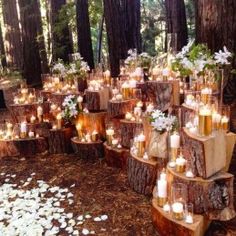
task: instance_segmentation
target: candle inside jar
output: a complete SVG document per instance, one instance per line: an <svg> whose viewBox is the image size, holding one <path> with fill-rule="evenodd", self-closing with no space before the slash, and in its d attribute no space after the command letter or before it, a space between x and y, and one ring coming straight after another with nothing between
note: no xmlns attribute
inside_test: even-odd
<svg viewBox="0 0 236 236"><path fill-rule="evenodd" d="M183 173L185 170L185 165L186 161L182 155L181 153L178 158L176 160L176 171L180 173Z"/></svg>
<svg viewBox="0 0 236 236"><path fill-rule="evenodd" d="M170 140L171 156L171 160L174 160L172 161L176 160L178 154L178 150L180 146L180 135L178 133L174 133L170 136Z"/></svg>
<svg viewBox="0 0 236 236"><path fill-rule="evenodd" d="M227 131L228 130L228 126L229 118L225 116L223 116L221 120L221 126L224 131Z"/></svg>
<svg viewBox="0 0 236 236"><path fill-rule="evenodd" d="M57 120L57 128L60 129L62 128L62 114L60 113L58 113L56 118Z"/></svg>
<svg viewBox="0 0 236 236"><path fill-rule="evenodd" d="M166 203L167 195L167 184L166 175L165 173L161 173L160 178L157 182L157 191L158 201L158 205L162 207Z"/></svg>
<svg viewBox="0 0 236 236"><path fill-rule="evenodd" d="M172 209L173 215L176 220L182 220L183 218L183 203L179 202L174 202L172 205Z"/></svg>

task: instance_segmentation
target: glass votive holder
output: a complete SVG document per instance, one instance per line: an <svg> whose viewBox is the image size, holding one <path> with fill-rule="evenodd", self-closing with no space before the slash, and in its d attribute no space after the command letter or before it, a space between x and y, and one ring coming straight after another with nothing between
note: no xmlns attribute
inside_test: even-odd
<svg viewBox="0 0 236 236"><path fill-rule="evenodd" d="M194 217L193 210L193 204L191 203L187 203L185 206L185 223L189 224L193 224L194 220L193 217L194 219L193 215Z"/></svg>

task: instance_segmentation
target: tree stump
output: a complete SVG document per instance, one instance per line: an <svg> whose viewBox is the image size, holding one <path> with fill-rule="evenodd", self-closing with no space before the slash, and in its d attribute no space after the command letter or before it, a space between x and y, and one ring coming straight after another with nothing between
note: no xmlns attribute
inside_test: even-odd
<svg viewBox="0 0 236 236"><path fill-rule="evenodd" d="M38 136L43 137L47 139L49 136L49 132L52 127L53 126L49 123L47 122L43 122L41 123L32 123L34 124L30 123L29 126L29 130L35 131L34 132L34 133L40 135Z"/></svg>
<svg viewBox="0 0 236 236"><path fill-rule="evenodd" d="M214 220L225 221L230 220L236 216L234 208L233 183L234 176L228 173L220 172L213 176L208 179L203 179L199 177L192 178L188 178L183 174L175 172L171 167L167 167L168 177L168 183L170 187L172 183L182 183L187 186L188 202L193 204L194 208L194 212L197 214L203 214L207 215L210 220Z"/></svg>
<svg viewBox="0 0 236 236"><path fill-rule="evenodd" d="M127 168L127 161L129 154L129 149L121 148L115 148L110 146L105 142L104 144L105 158L107 165L112 167L121 168L122 170L126 170Z"/></svg>
<svg viewBox="0 0 236 236"><path fill-rule="evenodd" d="M183 128L182 137L185 153L185 157L187 160L187 162L195 176L199 176L203 178L207 178L213 175L224 168L226 165L226 142L225 133L221 131L217 132L214 136L205 137L201 137L190 133L186 128Z"/></svg>
<svg viewBox="0 0 236 236"><path fill-rule="evenodd" d="M93 112L88 113L81 113L78 118L77 123L80 123L83 129L87 130L85 131L91 133L95 130L97 131L102 139L105 139L106 135L105 128L105 121L107 116L107 112Z"/></svg>
<svg viewBox="0 0 236 236"><path fill-rule="evenodd" d="M184 104L182 104L181 107L181 121L183 125L181 126L185 126L186 123L190 121L190 118L194 116L196 112L195 110L191 108Z"/></svg>
<svg viewBox="0 0 236 236"><path fill-rule="evenodd" d="M108 115L109 117L124 118L125 114L128 112L132 111L136 104L137 100L135 99L128 99L130 100L115 101L109 100L108 105Z"/></svg>
<svg viewBox="0 0 236 236"><path fill-rule="evenodd" d="M170 213L163 211L163 208L159 207L157 204L157 200L154 195L152 202L152 218L153 224L159 234L163 236L177 235L182 236L203 236L207 229L211 221L207 219L207 217L200 215L194 215L193 218L194 223L192 224L188 224L183 221L178 221L174 219ZM154 192L156 191L154 188Z"/></svg>
<svg viewBox="0 0 236 236"><path fill-rule="evenodd" d="M96 111L107 110L109 98L110 97L110 93L109 88L105 88L99 91L96 91L86 90L85 95L87 107L89 111Z"/></svg>
<svg viewBox="0 0 236 236"><path fill-rule="evenodd" d="M55 104L62 108L62 103L63 105L64 99L68 96L73 95L77 96L80 94L78 93L67 93L69 94L61 93L52 93L51 96L50 101Z"/></svg>
<svg viewBox="0 0 236 236"><path fill-rule="evenodd" d="M142 101L145 102L146 102L148 97L147 90L147 83L145 82L137 82L136 84L136 88L141 90L142 96Z"/></svg>
<svg viewBox="0 0 236 236"><path fill-rule="evenodd" d="M154 188L157 176L157 162L150 160L146 160L137 157L132 154L130 154L128 160L128 178L129 184L132 189L138 193L146 195L148 195L152 194L153 188Z"/></svg>
<svg viewBox="0 0 236 236"><path fill-rule="evenodd" d="M120 121L121 137L121 145L126 148L130 148L130 140L132 140L134 138L136 129L140 128L140 130L143 126L141 122L130 121L128 120L123 119Z"/></svg>
<svg viewBox="0 0 236 236"><path fill-rule="evenodd" d="M104 156L104 150L102 141L92 142L82 142L77 138L79 137L73 137L71 140L74 151L80 158L86 159L90 159L103 158Z"/></svg>
<svg viewBox="0 0 236 236"><path fill-rule="evenodd" d="M26 157L33 156L37 154L43 153L47 151L48 147L47 143L45 139L41 137L37 138L29 138L23 139L5 140L1 140L0 143L0 157L22 156Z"/></svg>
<svg viewBox="0 0 236 236"><path fill-rule="evenodd" d="M172 82L166 81L147 81L147 92L148 96L152 102L156 105L159 110L164 111L168 110L173 104L174 106L174 95L173 97L174 90L174 86Z"/></svg>
<svg viewBox="0 0 236 236"><path fill-rule="evenodd" d="M11 104L9 108L12 118L16 123L20 123L21 121L20 119L23 117L25 117L28 123L29 121L30 123L30 119L32 115L36 117L37 117L37 107L40 106L43 108L43 112L45 115L49 113L50 107L49 103L47 102L45 102L41 104L37 103L27 104Z"/></svg>
<svg viewBox="0 0 236 236"><path fill-rule="evenodd" d="M64 128L62 129L53 129L49 130L49 135L48 139L49 147L49 152L52 154L58 154L71 153L72 151L71 141L70 140L73 135L70 128Z"/></svg>

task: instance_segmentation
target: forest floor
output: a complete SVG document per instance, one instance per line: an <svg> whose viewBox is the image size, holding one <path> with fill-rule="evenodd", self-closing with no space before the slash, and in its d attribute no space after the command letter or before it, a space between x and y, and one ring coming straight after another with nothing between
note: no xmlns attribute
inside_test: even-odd
<svg viewBox="0 0 236 236"><path fill-rule="evenodd" d="M110 236L110 235L119 236L153 236L157 235L151 221L151 199L142 195L136 193L129 188L126 172L115 168L108 167L103 160L90 161L78 158L74 155L43 155L38 156L33 156L29 158L20 157L2 158L0 161L0 173L5 173L5 175L16 175L16 178L10 178L10 182L18 185L30 177L32 173L35 173L33 179L29 185L23 188L30 189L34 188L38 180L42 180L51 186L58 186L61 188L68 188L73 195L74 202L70 205L65 202L63 206L66 212L72 212L75 219L80 215L84 215L88 214L93 217L85 220L82 225L76 225L74 228L79 230L81 236L82 229L87 229L90 231L95 231L95 235ZM207 234L208 236L212 235L236 235L236 219L226 223L213 222ZM107 215L108 219L104 221L94 221L94 218L102 215ZM234 155L234 159L231 166L231 171L236 174L236 155ZM6 177L0 174L0 186L4 183ZM59 235L68 235L63 229ZM0 119L3 117L1 112Z"/></svg>

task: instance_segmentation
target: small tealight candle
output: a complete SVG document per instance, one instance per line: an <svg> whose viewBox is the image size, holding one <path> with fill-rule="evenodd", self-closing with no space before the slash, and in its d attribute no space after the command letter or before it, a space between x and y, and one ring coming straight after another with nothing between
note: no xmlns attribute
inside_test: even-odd
<svg viewBox="0 0 236 236"><path fill-rule="evenodd" d="M125 116L126 121L127 120L131 120L133 116L132 115L130 112L127 112Z"/></svg>
<svg viewBox="0 0 236 236"><path fill-rule="evenodd" d="M98 140L98 132L95 130L92 132L91 139L93 142L97 142Z"/></svg>
<svg viewBox="0 0 236 236"><path fill-rule="evenodd" d="M36 120L36 118L33 114L30 119L30 123L32 123L33 124Z"/></svg>
<svg viewBox="0 0 236 236"><path fill-rule="evenodd" d="M39 134L36 134L36 138L39 138L40 137Z"/></svg>
<svg viewBox="0 0 236 236"><path fill-rule="evenodd" d="M84 107L83 112L87 114L88 112L89 114L89 111L86 107L85 109Z"/></svg>
<svg viewBox="0 0 236 236"><path fill-rule="evenodd" d="M117 148L121 149L123 147L121 146L123 145L119 144L118 143Z"/></svg>
<svg viewBox="0 0 236 236"><path fill-rule="evenodd" d="M82 96L78 96L77 100L79 107L80 110L82 110L82 106L83 98Z"/></svg>
<svg viewBox="0 0 236 236"><path fill-rule="evenodd" d="M117 139L112 139L112 146L115 147L118 145L119 140Z"/></svg>
<svg viewBox="0 0 236 236"><path fill-rule="evenodd" d="M172 208L173 216L176 220L182 220L184 216L183 212L184 208L183 207L183 203L179 202L175 202L172 204Z"/></svg>
<svg viewBox="0 0 236 236"><path fill-rule="evenodd" d="M163 207L163 210L166 212L170 212L170 206L167 202Z"/></svg>
<svg viewBox="0 0 236 236"><path fill-rule="evenodd" d="M33 131L29 131L28 136L31 138L35 137L34 136L34 132Z"/></svg>
<svg viewBox="0 0 236 236"><path fill-rule="evenodd" d="M146 151L143 156L144 161L145 160L149 160L149 157Z"/></svg>
<svg viewBox="0 0 236 236"><path fill-rule="evenodd" d="M190 170L186 171L185 177L186 176L188 178L193 178L194 176L191 170Z"/></svg>
<svg viewBox="0 0 236 236"><path fill-rule="evenodd" d="M188 214L185 219L185 222L188 224L192 224L193 222L193 218L191 214Z"/></svg>
<svg viewBox="0 0 236 236"><path fill-rule="evenodd" d="M56 130L57 129L57 125L54 124L52 127L53 130Z"/></svg>
<svg viewBox="0 0 236 236"><path fill-rule="evenodd" d="M123 98L122 94L117 94L116 96L116 100L121 101Z"/></svg>
<svg viewBox="0 0 236 236"><path fill-rule="evenodd" d="M185 170L185 165L186 161L181 153L176 160L176 171L180 173L183 173Z"/></svg>

